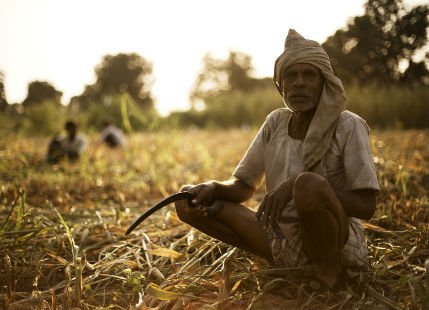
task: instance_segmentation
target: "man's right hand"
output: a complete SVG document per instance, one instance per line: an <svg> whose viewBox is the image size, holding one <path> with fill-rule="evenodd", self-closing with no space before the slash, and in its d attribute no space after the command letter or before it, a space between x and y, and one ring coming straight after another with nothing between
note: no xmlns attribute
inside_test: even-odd
<svg viewBox="0 0 429 310"><path fill-rule="evenodd" d="M195 194L195 197L192 201L193 206L191 208L188 202L182 201L177 202L181 206L186 207L188 211L195 212L200 212L201 215L208 215L207 207L211 207L216 200L233 202L238 203L244 202L252 196L255 190L239 179L233 178L222 182L214 180L196 185L186 185L181 188L181 191L188 191Z"/></svg>
<svg viewBox="0 0 429 310"><path fill-rule="evenodd" d="M195 194L194 198L191 202L194 206L190 207L189 203L185 202L188 211L194 212L207 216L207 207L211 206L216 198L215 195L216 181L211 181L203 183L196 185L186 185L182 187L180 191L188 191Z"/></svg>

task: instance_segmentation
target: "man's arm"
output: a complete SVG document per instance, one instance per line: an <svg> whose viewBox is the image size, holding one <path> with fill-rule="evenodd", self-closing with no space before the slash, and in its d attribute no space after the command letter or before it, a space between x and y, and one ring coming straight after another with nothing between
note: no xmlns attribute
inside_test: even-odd
<svg viewBox="0 0 429 310"><path fill-rule="evenodd" d="M196 196L192 202L198 205L211 205L214 200L221 200L240 203L245 201L249 199L254 193L254 189L239 179L234 178L229 180L223 181L218 181L214 180L193 186L185 186L183 189L196 194Z"/></svg>
<svg viewBox="0 0 429 310"><path fill-rule="evenodd" d="M361 190L345 191L335 191L336 196L341 203L347 215L351 217L356 217L365 220L369 220L373 215L375 211L376 205L376 197L377 191L372 189L359 189Z"/></svg>
<svg viewBox="0 0 429 310"><path fill-rule="evenodd" d="M244 182L238 179L234 178L229 180L220 182L215 181L215 197L216 199L228 201L240 203L245 201L251 198L254 193L254 189L252 188Z"/></svg>
<svg viewBox="0 0 429 310"><path fill-rule="evenodd" d="M369 137L369 128L363 119L353 114L343 114L346 116L341 124L337 128L337 140L339 148L342 149L342 157L347 186L353 190L347 191L335 191L337 197L341 203L348 216L356 217L361 219L368 220L373 216L376 206L376 198L379 188L376 172L373 159Z"/></svg>

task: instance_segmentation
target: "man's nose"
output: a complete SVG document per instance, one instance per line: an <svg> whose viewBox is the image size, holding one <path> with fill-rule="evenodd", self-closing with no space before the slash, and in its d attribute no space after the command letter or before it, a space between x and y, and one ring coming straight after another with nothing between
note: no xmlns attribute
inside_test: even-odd
<svg viewBox="0 0 429 310"><path fill-rule="evenodd" d="M295 86L300 86L304 85L304 80L303 76L301 72L298 72L296 76L296 78L294 82Z"/></svg>

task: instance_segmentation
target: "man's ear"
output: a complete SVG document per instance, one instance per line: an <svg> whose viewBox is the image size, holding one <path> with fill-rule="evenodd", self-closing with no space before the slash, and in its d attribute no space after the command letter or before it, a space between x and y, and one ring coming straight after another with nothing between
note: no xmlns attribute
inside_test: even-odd
<svg viewBox="0 0 429 310"><path fill-rule="evenodd" d="M287 93L283 88L282 95L283 99L286 100Z"/></svg>

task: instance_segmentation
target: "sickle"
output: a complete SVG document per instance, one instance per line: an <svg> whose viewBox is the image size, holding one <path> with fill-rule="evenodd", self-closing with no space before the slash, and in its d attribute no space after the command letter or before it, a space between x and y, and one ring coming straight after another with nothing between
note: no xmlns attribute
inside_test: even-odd
<svg viewBox="0 0 429 310"><path fill-rule="evenodd" d="M172 195L164 199L149 209L140 216L127 230L125 234L126 235L127 235L133 231L136 227L146 219L155 212L168 205L176 201L181 200L186 200L191 201L195 196L195 194L187 191L183 191Z"/></svg>

